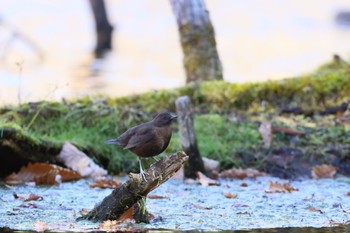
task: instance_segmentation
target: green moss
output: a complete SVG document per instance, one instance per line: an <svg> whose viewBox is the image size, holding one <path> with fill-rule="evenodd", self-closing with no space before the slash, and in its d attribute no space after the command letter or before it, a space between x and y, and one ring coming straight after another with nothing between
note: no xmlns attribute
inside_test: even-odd
<svg viewBox="0 0 350 233"><path fill-rule="evenodd" d="M199 148L202 156L219 160L224 167L233 166L259 166L257 160L263 159L271 150L264 149L261 137L258 131L259 124L251 117L257 114L262 120L270 114L276 116L281 107L298 107L316 110L336 105L348 100L350 91L349 70L347 66L330 63L310 74L288 79L258 83L235 84L221 81L205 82L196 86L187 86L175 89L152 92L120 98L91 98L87 97L70 102L47 102L33 103L0 109L0 127L14 127L24 135L32 140L34 145L44 140L60 144L66 141L72 142L113 173L134 171L138 171L137 160L136 156L119 148L104 144L105 140L117 136L132 126L151 119L154 113L166 109L175 111L174 101L180 96L187 95L191 98L193 106L197 114L195 120L195 126ZM298 147L316 157L320 152L320 145L346 145L349 141L349 127L335 124L328 125L325 131L319 131L325 125L318 125L316 131L298 139L297 143L281 133L274 135L273 148L277 148L283 145ZM181 149L176 124L174 134L169 146L165 153L169 154ZM303 130L310 130L308 125L315 124L319 118L310 123L305 118L292 117ZM234 121L229 119L232 113L242 116L251 115L244 121ZM283 121L275 120L275 124L285 125ZM336 121L328 118L327 123Z"/></svg>

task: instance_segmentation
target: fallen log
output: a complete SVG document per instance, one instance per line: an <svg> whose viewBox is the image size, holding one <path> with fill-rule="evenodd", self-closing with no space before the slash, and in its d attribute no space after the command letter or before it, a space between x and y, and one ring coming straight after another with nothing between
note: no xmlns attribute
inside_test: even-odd
<svg viewBox="0 0 350 233"><path fill-rule="evenodd" d="M145 172L146 182L139 174L129 173L129 180L119 187L113 190L113 192L105 198L87 214L77 219L78 221L83 219L94 221L116 220L126 211L136 204L150 192L172 177L182 166L188 157L182 150L168 157L163 158L157 162L151 165L149 169Z"/></svg>

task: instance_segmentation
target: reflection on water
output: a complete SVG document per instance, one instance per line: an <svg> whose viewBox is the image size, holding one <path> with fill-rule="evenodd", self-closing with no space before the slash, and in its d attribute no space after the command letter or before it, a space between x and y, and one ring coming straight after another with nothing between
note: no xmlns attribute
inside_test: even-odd
<svg viewBox="0 0 350 233"><path fill-rule="evenodd" d="M34 101L41 99L56 100L65 97L75 97L87 95L104 94L112 96L119 96L166 88L182 86L185 80L182 64L182 56L176 24L168 1L124 0L107 1L110 20L115 27L113 43L114 49L105 60L93 60L91 53L94 48L94 28L92 15L87 1L83 0L72 1L66 0L27 0L25 4L20 0L0 1L0 104ZM224 68L224 78L231 82L257 81L289 77L310 71L319 65L330 60L334 52L349 60L350 42L350 31L347 25L336 25L337 13L350 11L350 3L346 0L268 0L264 1L254 0L241 1L219 0L206 0L215 29L219 52ZM22 73L16 63L22 63Z"/></svg>

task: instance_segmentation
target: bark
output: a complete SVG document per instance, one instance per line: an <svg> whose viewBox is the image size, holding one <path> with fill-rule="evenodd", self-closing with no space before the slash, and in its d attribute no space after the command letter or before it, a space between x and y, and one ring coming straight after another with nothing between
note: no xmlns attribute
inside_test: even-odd
<svg viewBox="0 0 350 233"><path fill-rule="evenodd" d="M105 52L106 52L112 49L112 34L113 28L109 22L106 11L105 4L103 0L90 0L89 2L92 10L93 12L95 22L97 39L96 46L94 51L95 57L99 58L103 56Z"/></svg>
<svg viewBox="0 0 350 233"><path fill-rule="evenodd" d="M205 173L204 163L200 155L199 149L198 149L193 120L193 113L191 108L191 104L190 100L188 96L182 96L177 99L175 103L176 105L176 110L178 117L179 127L180 141L183 149L188 156L189 154L189 160L187 164L186 162L185 169L185 177L196 178L196 172L199 171Z"/></svg>
<svg viewBox="0 0 350 233"><path fill-rule="evenodd" d="M188 157L184 152L178 152L168 157L162 159L152 165L145 173L147 182L143 180L140 174L129 173L129 180L121 186L113 190L111 194L104 198L102 202L86 215L77 219L79 220L86 219L94 221L116 220L126 211L137 203L150 192L172 177L182 166ZM145 209L143 212L148 213Z"/></svg>
<svg viewBox="0 0 350 233"><path fill-rule="evenodd" d="M215 32L209 17L209 14L206 8L204 0L170 0L171 5L177 21L181 44L184 55L184 65L186 73L186 83L197 83L210 80L223 80L222 67L216 47Z"/></svg>

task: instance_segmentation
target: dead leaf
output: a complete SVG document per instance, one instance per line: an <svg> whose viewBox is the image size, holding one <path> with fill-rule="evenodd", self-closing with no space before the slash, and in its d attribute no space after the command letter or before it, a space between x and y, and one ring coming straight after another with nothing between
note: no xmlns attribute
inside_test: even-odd
<svg viewBox="0 0 350 233"><path fill-rule="evenodd" d="M314 212L318 212L323 213L323 211L317 208L310 206L308 209L309 211Z"/></svg>
<svg viewBox="0 0 350 233"><path fill-rule="evenodd" d="M238 197L237 195L230 192L226 192L225 191L224 196L229 199L234 199Z"/></svg>
<svg viewBox="0 0 350 233"><path fill-rule="evenodd" d="M17 207L26 208L38 208L38 206L32 203L27 203L29 204L22 204Z"/></svg>
<svg viewBox="0 0 350 233"><path fill-rule="evenodd" d="M263 139L263 141L266 147L270 147L272 142L272 129L271 122L264 121L260 124L259 131Z"/></svg>
<svg viewBox="0 0 350 233"><path fill-rule="evenodd" d="M168 195L160 196L162 195L157 195L153 194L155 195L148 195L147 197L150 199L164 199L170 197Z"/></svg>
<svg viewBox="0 0 350 233"><path fill-rule="evenodd" d="M236 214L240 215L243 214L251 215L251 213L247 211L243 212L237 212Z"/></svg>
<svg viewBox="0 0 350 233"><path fill-rule="evenodd" d="M263 172L260 172L257 170L250 168L246 169L238 168L232 168L221 172L220 175L221 178L229 178L238 179L251 178L255 178L260 176L264 176L267 174Z"/></svg>
<svg viewBox="0 0 350 233"><path fill-rule="evenodd" d="M77 172L82 176L86 177L90 177L94 178L107 175L107 171L102 168L95 163L92 159L69 142L65 142L63 146L61 152L57 155L56 159L67 167Z"/></svg>
<svg viewBox="0 0 350 233"><path fill-rule="evenodd" d="M216 181L206 176L202 173L198 171L197 173L196 171L197 178L197 180L201 185L206 186L210 186L208 185L215 186L219 186L220 184Z"/></svg>
<svg viewBox="0 0 350 233"><path fill-rule="evenodd" d="M37 221L34 225L34 230L37 232L43 232L47 230L48 228L47 229L47 224L43 222L38 221L38 223Z"/></svg>
<svg viewBox="0 0 350 233"><path fill-rule="evenodd" d="M26 202L31 201L43 200L44 199L40 196L35 194L30 194L28 197L20 196L15 193L13 193L14 198L17 199L22 200Z"/></svg>
<svg viewBox="0 0 350 233"><path fill-rule="evenodd" d="M59 166L46 163L29 163L26 167L22 167L18 173L13 173L6 177L5 180L6 183L15 184L19 184L27 182L31 182L35 181L36 185L44 184L47 185L54 185L52 184L58 185L60 181L69 181L76 180L82 178L78 173L68 169Z"/></svg>
<svg viewBox="0 0 350 233"><path fill-rule="evenodd" d="M97 188L95 187L102 188L108 188L113 189L118 187L123 183L119 181L119 180L107 178L106 177L103 177L96 179L94 184L90 184L89 187L92 188Z"/></svg>
<svg viewBox="0 0 350 233"><path fill-rule="evenodd" d="M245 182L243 182L243 184L242 182L240 186L243 187L248 187L248 184Z"/></svg>
<svg viewBox="0 0 350 233"><path fill-rule="evenodd" d="M277 181L275 182L269 181L270 185L269 190L264 192L269 193L290 193L294 191L299 191L299 190L293 187L288 183L282 183L282 184Z"/></svg>
<svg viewBox="0 0 350 233"><path fill-rule="evenodd" d="M305 135L305 132L296 130L286 127L272 127L272 132L279 132L289 135L294 136Z"/></svg>
<svg viewBox="0 0 350 233"><path fill-rule="evenodd" d="M347 191L346 196L350 196L350 192L348 192Z"/></svg>
<svg viewBox="0 0 350 233"><path fill-rule="evenodd" d="M327 178L334 178L335 175L337 171L337 168L331 165L321 164L323 165L320 165L312 167L312 171L311 172L312 178L316 179Z"/></svg>
<svg viewBox="0 0 350 233"><path fill-rule="evenodd" d="M134 220L133 214L133 210L134 208L132 207L130 208L123 213L118 219L118 221Z"/></svg>

